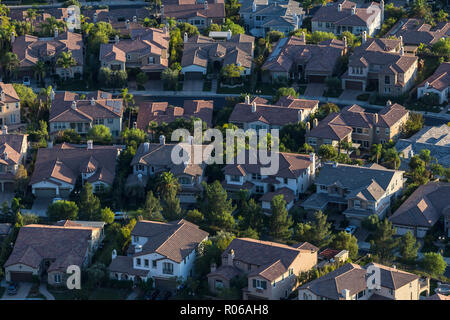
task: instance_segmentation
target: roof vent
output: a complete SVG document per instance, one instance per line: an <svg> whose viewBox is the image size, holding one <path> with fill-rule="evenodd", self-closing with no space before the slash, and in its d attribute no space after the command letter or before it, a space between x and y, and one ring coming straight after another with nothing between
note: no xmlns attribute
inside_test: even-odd
<svg viewBox="0 0 450 320"><path fill-rule="evenodd" d="M72 101L71 108L74 110L76 110L77 106L77 102L76 101Z"/></svg>
<svg viewBox="0 0 450 320"><path fill-rule="evenodd" d="M353 8L352 6L351 13L353 15L357 14L356 13L356 6L354 6Z"/></svg>
<svg viewBox="0 0 450 320"><path fill-rule="evenodd" d="M90 103L92 106L95 105L95 100L93 96L90 101Z"/></svg>
<svg viewBox="0 0 450 320"><path fill-rule="evenodd" d="M150 143L148 142L144 142L143 146L144 144L144 152L148 152L150 147Z"/></svg>
<svg viewBox="0 0 450 320"><path fill-rule="evenodd" d="M252 111L253 113L256 112L256 102L252 102Z"/></svg>
<svg viewBox="0 0 450 320"><path fill-rule="evenodd" d="M340 12L342 11L342 4L338 4L337 8L339 13Z"/></svg>
<svg viewBox="0 0 450 320"><path fill-rule="evenodd" d="M160 135L159 138L160 145L165 145L165 141L166 139L164 135Z"/></svg>

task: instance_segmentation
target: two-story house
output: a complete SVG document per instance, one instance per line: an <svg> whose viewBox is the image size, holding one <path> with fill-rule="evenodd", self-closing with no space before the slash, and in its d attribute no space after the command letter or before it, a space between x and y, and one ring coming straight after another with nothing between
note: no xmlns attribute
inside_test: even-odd
<svg viewBox="0 0 450 320"><path fill-rule="evenodd" d="M19 282L23 281L32 282L34 277L39 277L46 275L48 284L54 286L65 286L68 275L67 268L72 265L82 268L88 267L95 252L98 248L103 239L104 235L103 230L104 222L99 222L71 221L61 221L54 225L47 225L33 224L24 226L20 228L13 250L4 266L7 281Z"/></svg>
<svg viewBox="0 0 450 320"><path fill-rule="evenodd" d="M108 68L112 70L124 70L127 68L138 68L143 72L147 73L151 79L159 79L162 71L168 67L169 32L167 28L160 29L152 28L140 28L131 31L131 39L119 39L119 36L116 36L114 43L101 44L99 58L102 67Z"/></svg>
<svg viewBox="0 0 450 320"><path fill-rule="evenodd" d="M300 287L298 291L298 299L301 300L419 300L420 294L425 291L429 292L429 281L426 279L422 279L417 275L393 267L389 267L375 263L371 263L363 267L353 263L349 263ZM369 278L373 273L372 268L377 268L379 273L379 283L372 282L373 287L367 283L371 282Z"/></svg>
<svg viewBox="0 0 450 320"><path fill-rule="evenodd" d="M417 97L420 98L427 94L433 93L438 95L439 99L439 103L442 104L449 101L450 89L449 91L450 81L450 62L443 62L435 71L431 76L418 86L417 91Z"/></svg>
<svg viewBox="0 0 450 320"><path fill-rule="evenodd" d="M192 277L194 265L199 245L208 238L208 233L202 230L196 225L182 219L180 220L166 223L142 220L138 221L131 232L131 244L128 250L128 256L118 256L114 250L112 256L112 261L109 267L110 275L111 279L136 281L139 279L146 281L150 278L154 280L154 286L158 288L172 290L176 285L176 280L181 280L185 281L188 277Z"/></svg>
<svg viewBox="0 0 450 320"><path fill-rule="evenodd" d="M351 142L353 147L359 148L363 150L370 150L372 144L384 144L391 140L395 142L400 136L402 128L409 117L409 111L399 104L392 104L389 100L385 107L377 113L371 113L367 112L360 106L354 105L343 108L339 113L332 113L325 118L320 123L314 118L312 129L307 124L306 142L317 150L323 144L328 144L340 149L343 142Z"/></svg>
<svg viewBox="0 0 450 320"><path fill-rule="evenodd" d="M92 140L88 140L87 146L82 146L72 145L65 143L46 148L40 148L38 150L35 162L35 168L29 183L32 188L32 192L36 197L47 198L59 197L66 198L75 187L79 178L83 184L87 182L93 185L93 192L100 192L112 186L115 177L116 169L116 161L121 150L120 146L94 146Z"/></svg>
<svg viewBox="0 0 450 320"><path fill-rule="evenodd" d="M335 33L335 35L339 35L343 32L347 31L356 35L360 35L364 32L371 36L375 34L377 30L381 29L381 26L384 20L384 2L383 0L379 3L375 2L369 2L362 5L358 5L354 2L346 0L343 1L331 2L317 10L311 21L312 32L318 31Z"/></svg>
<svg viewBox="0 0 450 320"><path fill-rule="evenodd" d="M0 81L0 125L12 125L21 123L20 112L20 99L17 93L12 84L6 84Z"/></svg>
<svg viewBox="0 0 450 320"><path fill-rule="evenodd" d="M106 92L98 91L85 97L81 97L79 94L65 91L56 93L52 101L49 118L49 133L53 135L62 130L71 129L75 130L79 134L86 135L91 128L96 125L104 125L109 128L113 137L118 137L122 129L123 103L122 99L113 99L111 94Z"/></svg>
<svg viewBox="0 0 450 320"><path fill-rule="evenodd" d="M250 239L251 238L234 238L221 256L221 264L218 268L214 262L211 266L211 271L207 276L210 291L217 293L224 288L229 288L232 279L239 276L245 276L248 281L248 286L242 289L243 299L246 300L278 300L282 298L287 298L296 287L299 273L312 269L317 263L317 254L318 248L306 242L294 246L290 246L273 242Z"/></svg>
<svg viewBox="0 0 450 320"><path fill-rule="evenodd" d="M243 68L241 75L244 76L250 75L253 67L254 42L255 38L244 34L239 34L233 35L229 29L226 40L221 41L213 39L209 37L198 35L188 38L187 32L184 35L184 44L183 55L181 61L181 74L183 74L185 79L202 79L204 75L211 71L216 72L220 72L221 68L227 65L233 64Z"/></svg>
<svg viewBox="0 0 450 320"><path fill-rule="evenodd" d="M290 32L296 30L302 26L304 13L303 9L298 2L291 0L283 0L279 1L267 0L243 0L239 11L239 15L244 22L244 26L247 32L257 37L265 37L268 32L273 31L280 31L287 35Z"/></svg>
<svg viewBox="0 0 450 320"><path fill-rule="evenodd" d="M201 164L195 162L195 156L197 152L202 155L206 145L197 145L185 143L174 144L176 143L166 144L164 136L160 136L160 143L154 143L144 142L139 146L131 163L134 172L128 176L126 183L126 187L138 186L145 187L149 178L165 172L171 172L178 180L182 189L178 194L181 204L188 205L196 203L197 196L203 189L201 184L204 178L204 171L207 163L203 160ZM175 163L172 159L172 153L180 148L188 159L180 163Z"/></svg>
<svg viewBox="0 0 450 320"><path fill-rule="evenodd" d="M345 37L343 41L334 39L323 41L317 44L307 44L304 33L301 38L294 36L280 39L274 46L274 48L261 68L263 72L262 77L262 81L267 82L277 81L282 79L286 80L290 79L300 81L323 83L327 77L333 76L340 60L347 50L347 45Z"/></svg>
<svg viewBox="0 0 450 320"><path fill-rule="evenodd" d="M298 99L291 96L280 98L276 104L272 105L267 100L258 97L251 101L248 95L244 102L236 104L229 118L229 123L232 123L245 130L249 129L253 129L257 130L262 129L279 129L288 124L294 124L307 121L311 114L318 110L319 100L314 100Z"/></svg>
<svg viewBox="0 0 450 320"><path fill-rule="evenodd" d="M252 194L261 196L260 200L262 204L263 212L270 213L271 209L271 201L275 195L283 195L288 210L293 206L294 201L298 199L300 194L305 192L312 183L315 176L316 163L315 154L307 155L281 152L277 153L278 163L278 170L276 174L272 175L265 175L261 174L261 168L264 167L259 161L255 164L250 163L249 152L245 150L245 164L238 163L240 155L234 160L234 164L227 164L223 170L225 179L222 185L229 192L233 194L239 190L246 189Z"/></svg>
<svg viewBox="0 0 450 320"><path fill-rule="evenodd" d="M353 53L349 58L348 69L342 77L342 88L346 89L363 91L370 90L374 90L381 95L396 96L406 93L414 86L418 67L418 57L410 54L406 54L404 50L402 39L395 39L375 38L367 39L367 34L363 32L362 45L356 48Z"/></svg>
<svg viewBox="0 0 450 320"><path fill-rule="evenodd" d="M450 194L450 183L436 182L429 182L428 184L419 186L399 208L389 218L396 230L398 235L402 235L410 231L416 238L424 238L427 232L439 221L443 222L445 232L450 238L450 206L449 202Z"/></svg>
<svg viewBox="0 0 450 320"><path fill-rule="evenodd" d="M316 193L311 196L301 204L306 209L319 210L323 210L329 205L337 207L342 211L343 215L353 223L359 225L361 221L373 214L378 215L380 219L385 216L390 207L392 201L402 193L404 182L403 175L405 171L387 169L379 165L375 164L368 166L347 165L336 163L323 163L315 182L316 188Z"/></svg>
<svg viewBox="0 0 450 320"><path fill-rule="evenodd" d="M24 164L28 148L27 135L25 134L8 134L8 130L6 125L3 125L0 135L0 184L2 192L14 192L15 186L15 175L20 164Z"/></svg>

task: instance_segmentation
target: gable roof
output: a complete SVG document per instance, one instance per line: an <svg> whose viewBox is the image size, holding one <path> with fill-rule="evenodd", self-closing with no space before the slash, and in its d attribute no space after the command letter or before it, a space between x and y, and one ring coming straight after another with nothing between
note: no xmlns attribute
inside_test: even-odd
<svg viewBox="0 0 450 320"><path fill-rule="evenodd" d="M219 3L220 2L214 3L208 3L207 10L204 3L190 3L186 4L182 3L176 4L164 4L164 17L171 17L177 19L186 19L194 17L211 18L225 18L225 6L223 2Z"/></svg>
<svg viewBox="0 0 450 320"><path fill-rule="evenodd" d="M414 18L405 18L399 20L391 29L387 34L391 36L402 37L403 41L406 45L419 45L422 43L427 45L431 45L435 43L443 37L448 37L450 29L450 22L446 21L442 22L438 22L435 26L425 23L423 20Z"/></svg>
<svg viewBox="0 0 450 320"><path fill-rule="evenodd" d="M396 290L415 280L420 278L418 275L394 268L385 266L377 263L371 263L363 267L366 269L371 266L374 266L380 269L380 286L389 289Z"/></svg>
<svg viewBox="0 0 450 320"><path fill-rule="evenodd" d="M22 149L27 142L27 136L22 134L0 134L0 163L7 165L15 164L19 164L21 157L21 153Z"/></svg>
<svg viewBox="0 0 450 320"><path fill-rule="evenodd" d="M369 26L374 20L371 16L376 12L381 13L380 4L373 2L366 4L362 7L357 7L357 3L346 0L334 3L328 4L319 8L312 18L312 21L331 22L336 25L351 26L363 26L361 27ZM338 8L339 3L342 7L342 11L339 11ZM352 8L355 7L356 9L354 14L352 14Z"/></svg>
<svg viewBox="0 0 450 320"><path fill-rule="evenodd" d="M419 87L425 87L425 89L431 88L440 91L446 90L449 87L450 83L450 62L444 62L440 64L440 65L432 75L419 85L421 86Z"/></svg>
<svg viewBox="0 0 450 320"><path fill-rule="evenodd" d="M130 234L134 236L147 237L147 242L142 246L142 251L134 254L134 256L139 256L155 252L171 260L179 263L194 250L195 250L202 241L209 236L207 232L202 230L196 225L182 219L180 220L167 223L141 220L137 222Z"/></svg>
<svg viewBox="0 0 450 320"><path fill-rule="evenodd" d="M20 99L17 93L12 84L8 84L6 83L0 82L0 105L7 103L15 103L20 102Z"/></svg>

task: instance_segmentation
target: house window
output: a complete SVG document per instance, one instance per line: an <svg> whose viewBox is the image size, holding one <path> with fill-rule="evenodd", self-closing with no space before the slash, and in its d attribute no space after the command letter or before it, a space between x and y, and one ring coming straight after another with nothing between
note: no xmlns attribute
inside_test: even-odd
<svg viewBox="0 0 450 320"><path fill-rule="evenodd" d="M139 171L144 171L144 165L140 164L139 164L137 165L136 166L136 170Z"/></svg>
<svg viewBox="0 0 450 320"><path fill-rule="evenodd" d="M108 123L111 124L113 123L113 119L108 119Z"/></svg>
<svg viewBox="0 0 450 320"><path fill-rule="evenodd" d="M179 180L180 184L185 185L191 184L192 182L192 180L190 178L186 177L180 177Z"/></svg>
<svg viewBox="0 0 450 320"><path fill-rule="evenodd" d="M360 208L360 200L354 200L354 207L356 208Z"/></svg>
<svg viewBox="0 0 450 320"><path fill-rule="evenodd" d="M19 103L16 103L16 109L19 108Z"/></svg>
<svg viewBox="0 0 450 320"><path fill-rule="evenodd" d="M261 175L257 173L256 174L252 174L252 179L257 180L261 180Z"/></svg>
<svg viewBox="0 0 450 320"><path fill-rule="evenodd" d="M157 268L157 261L156 260L152 260L152 268Z"/></svg>
<svg viewBox="0 0 450 320"><path fill-rule="evenodd" d="M251 271L251 264L248 264L247 267L248 271Z"/></svg>
<svg viewBox="0 0 450 320"><path fill-rule="evenodd" d="M104 190L104 185L102 184L96 184L95 187L95 192L103 192Z"/></svg>
<svg viewBox="0 0 450 320"><path fill-rule="evenodd" d="M363 146L364 148L368 148L369 146L369 142L367 141L363 141Z"/></svg>
<svg viewBox="0 0 450 320"><path fill-rule="evenodd" d="M288 184L288 178L284 178L284 184Z"/></svg>
<svg viewBox="0 0 450 320"><path fill-rule="evenodd" d="M235 182L239 182L240 180L240 176L234 175L232 175L230 179L231 181Z"/></svg>
<svg viewBox="0 0 450 320"><path fill-rule="evenodd" d="M163 274L173 274L173 265L172 263L164 262L163 265Z"/></svg>
<svg viewBox="0 0 450 320"><path fill-rule="evenodd" d="M360 291L357 295L357 299L359 299L363 297L365 293L364 289L363 291Z"/></svg>
<svg viewBox="0 0 450 320"><path fill-rule="evenodd" d="M385 128L385 134L388 135L389 135L390 131L390 129L389 128Z"/></svg>
<svg viewBox="0 0 450 320"><path fill-rule="evenodd" d="M385 76L385 84L390 84L390 76Z"/></svg>
<svg viewBox="0 0 450 320"><path fill-rule="evenodd" d="M316 145L317 143L317 142L316 138L309 138L308 140L310 145Z"/></svg>
<svg viewBox="0 0 450 320"><path fill-rule="evenodd" d="M256 186L255 191L257 193L264 193L264 187L262 186Z"/></svg>
<svg viewBox="0 0 450 320"><path fill-rule="evenodd" d="M253 279L253 287L257 289L261 289L265 290L267 288L267 284L266 281L255 279Z"/></svg>
<svg viewBox="0 0 450 320"><path fill-rule="evenodd" d="M127 55L127 60L130 60L131 58L131 57L128 53Z"/></svg>
<svg viewBox="0 0 450 320"><path fill-rule="evenodd" d="M155 58L153 57L149 57L148 60L149 65L150 64L154 64L155 62Z"/></svg>
<svg viewBox="0 0 450 320"><path fill-rule="evenodd" d="M320 187L320 190L322 190L326 191L327 189L327 187L323 185L320 185L319 189Z"/></svg>
<svg viewBox="0 0 450 320"><path fill-rule="evenodd" d="M55 274L54 277L54 282L57 283L61 283L61 275L59 274Z"/></svg>
<svg viewBox="0 0 450 320"><path fill-rule="evenodd" d="M139 242L139 236L134 236L134 242Z"/></svg>
<svg viewBox="0 0 450 320"><path fill-rule="evenodd" d="M139 258L136 259L136 263L139 267L141 264L141 259Z"/></svg>
<svg viewBox="0 0 450 320"><path fill-rule="evenodd" d="M144 259L144 265L145 267L149 267L149 260L148 259Z"/></svg>
<svg viewBox="0 0 450 320"><path fill-rule="evenodd" d="M223 281L218 279L216 279L215 282L215 288L218 289L222 289L224 286Z"/></svg>
<svg viewBox="0 0 450 320"><path fill-rule="evenodd" d="M380 129L378 126L376 129L376 133L379 134L380 133Z"/></svg>

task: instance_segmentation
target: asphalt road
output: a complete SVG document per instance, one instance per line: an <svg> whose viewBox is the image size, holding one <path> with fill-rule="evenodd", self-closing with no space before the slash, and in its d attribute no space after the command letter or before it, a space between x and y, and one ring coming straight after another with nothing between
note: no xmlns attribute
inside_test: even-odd
<svg viewBox="0 0 450 320"><path fill-rule="evenodd" d="M177 106L183 106L184 100L200 99L198 97L165 97L139 96L135 95L135 100L136 104L143 101L153 101L158 102L167 101L169 104ZM445 120L432 117L428 116L425 116L425 125L430 126L438 126L442 124L447 123ZM225 98L221 97L213 97L209 99L214 100L214 108L223 108L226 104ZM364 108L369 112L375 112L380 111L376 109ZM347 105L337 105L342 108ZM201 99L208 99L203 97Z"/></svg>

